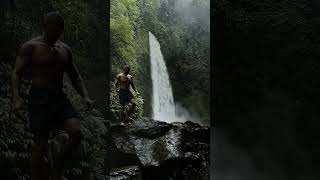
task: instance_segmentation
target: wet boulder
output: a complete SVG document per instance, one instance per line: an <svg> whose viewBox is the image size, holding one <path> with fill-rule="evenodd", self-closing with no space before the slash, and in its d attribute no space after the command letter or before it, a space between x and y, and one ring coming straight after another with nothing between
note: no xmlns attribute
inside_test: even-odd
<svg viewBox="0 0 320 180"><path fill-rule="evenodd" d="M140 167L142 175L142 179L161 179L163 180L172 178L177 179L181 178L186 179L209 179L209 153L210 143L209 128L190 121L183 123L168 123L160 121L156 121L149 118L144 118L133 122L127 126L112 126L111 131L113 132L114 146L116 152L120 152L136 159L136 164Z"/></svg>
<svg viewBox="0 0 320 180"><path fill-rule="evenodd" d="M122 168L121 168L110 172L110 180L141 180L141 171L139 167L137 166L130 166Z"/></svg>

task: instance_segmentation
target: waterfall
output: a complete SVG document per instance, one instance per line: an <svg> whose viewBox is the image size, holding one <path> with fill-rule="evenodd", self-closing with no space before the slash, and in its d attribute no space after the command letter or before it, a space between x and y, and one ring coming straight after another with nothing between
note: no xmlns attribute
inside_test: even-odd
<svg viewBox="0 0 320 180"><path fill-rule="evenodd" d="M163 56L161 52L160 45L158 41L154 35L149 31L149 36L150 58L151 75L152 83L152 107L153 119L161 121L169 122L170 123L176 121L175 106L172 90L166 65Z"/></svg>
<svg viewBox="0 0 320 180"><path fill-rule="evenodd" d="M151 76L152 82L152 117L154 120L163 121L170 123L175 122L184 122L188 120L199 123L199 119L195 114L190 112L179 104L174 102L174 98L167 68L162 54L160 45L158 41L154 35L149 31L149 37L150 59Z"/></svg>

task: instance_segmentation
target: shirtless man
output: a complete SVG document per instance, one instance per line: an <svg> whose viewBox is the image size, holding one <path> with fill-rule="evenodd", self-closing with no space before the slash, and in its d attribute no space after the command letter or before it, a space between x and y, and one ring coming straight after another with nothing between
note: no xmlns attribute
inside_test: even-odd
<svg viewBox="0 0 320 180"><path fill-rule="evenodd" d="M125 65L123 69L123 73L118 74L116 77L116 84L115 82L116 87L120 86L120 89L118 93L121 106L120 118L122 122L120 123L127 123L128 119L127 115L128 115L125 110L125 106L129 103L130 103L133 98L133 96L130 90L130 85L136 93L137 93L132 77L129 73L130 71L130 67L127 65ZM132 109L132 108L133 107L129 108Z"/></svg>
<svg viewBox="0 0 320 180"><path fill-rule="evenodd" d="M70 47L63 43L59 39L64 30L64 18L56 12L52 12L45 15L43 21L43 26L44 34L25 43L20 48L12 74L12 107L17 113L21 107L21 103L19 93L19 83L25 69L30 67L31 73L32 86L29 93L28 102L28 108L30 123L30 127L36 137L32 146L31 165L31 178L34 180L42 180L46 178L41 174L43 165L42 163L47 151L49 131L57 129L65 130L68 134L67 138L67 143L65 144L55 160L54 175L54 180L59 180L66 179L63 175L63 168L64 160L68 158L73 150L75 150L82 141L83 136L80 130L80 121L77 113L72 106L66 95L63 91L63 77L65 72L69 77L73 86L82 97L88 106L91 107L93 102L89 97L83 81L72 59L72 55Z"/></svg>

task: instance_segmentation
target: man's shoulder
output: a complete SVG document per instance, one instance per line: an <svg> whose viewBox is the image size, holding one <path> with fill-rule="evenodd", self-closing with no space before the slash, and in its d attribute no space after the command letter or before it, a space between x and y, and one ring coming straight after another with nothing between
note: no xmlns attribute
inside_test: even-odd
<svg viewBox="0 0 320 180"><path fill-rule="evenodd" d="M35 48L44 44L43 39L43 37L39 36L37 37L36 37L28 41L27 41L21 45L21 48L22 50L29 49L29 50Z"/></svg>
<svg viewBox="0 0 320 180"><path fill-rule="evenodd" d="M20 54L24 54L31 53L35 47L37 47L41 42L39 37L35 37L37 38L34 38L30 40L25 42L20 46L20 51L19 49Z"/></svg>
<svg viewBox="0 0 320 180"><path fill-rule="evenodd" d="M21 46L21 48L28 48L33 47L39 44L40 43L39 38L39 37L35 38L34 38L28 41L24 42Z"/></svg>
<svg viewBox="0 0 320 180"><path fill-rule="evenodd" d="M69 51L71 51L71 47L62 41L60 40L58 40L57 43L58 45L64 48Z"/></svg>
<svg viewBox="0 0 320 180"><path fill-rule="evenodd" d="M43 41L43 37L41 36L37 36L39 37L36 37L24 43L24 44L33 45L39 45L45 43Z"/></svg>
<svg viewBox="0 0 320 180"><path fill-rule="evenodd" d="M123 73L120 73L116 75L116 78L119 78L123 76Z"/></svg>

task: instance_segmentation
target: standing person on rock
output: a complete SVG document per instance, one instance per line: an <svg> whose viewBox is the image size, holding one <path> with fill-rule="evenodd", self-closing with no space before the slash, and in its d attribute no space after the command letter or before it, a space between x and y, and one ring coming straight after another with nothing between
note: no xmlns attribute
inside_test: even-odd
<svg viewBox="0 0 320 180"><path fill-rule="evenodd" d="M25 69L30 68L32 84L28 98L28 110L30 122L30 127L36 137L32 146L31 165L31 180L41 180L45 179L42 169L48 146L49 131L58 129L65 130L68 134L66 137L67 142L58 154L54 162L53 177L54 180L63 180L67 179L63 175L63 169L65 161L69 158L72 152L78 148L83 138L80 128L80 121L78 113L76 112L63 90L63 77L65 73L69 76L73 86L83 98L89 108L93 106L93 101L89 97L82 78L79 73L72 58L71 48L59 39L64 30L64 18L57 12L50 12L44 16L43 23L44 34L26 42L20 48L12 74L12 107L17 113L21 107L21 103L19 93L19 84Z"/></svg>
<svg viewBox="0 0 320 180"><path fill-rule="evenodd" d="M129 115L128 113L129 111L130 113L134 106L134 103L132 102L133 96L130 90L130 85L134 91L138 94L139 94L136 89L134 82L133 84L133 79L131 75L129 74L130 70L130 67L127 65L126 64L123 68L123 72L118 74L116 77L115 87L116 85L116 87L120 86L120 90L118 92L119 100L121 105L120 118L121 124L127 124L128 122L128 117ZM126 106L129 106L127 110Z"/></svg>

